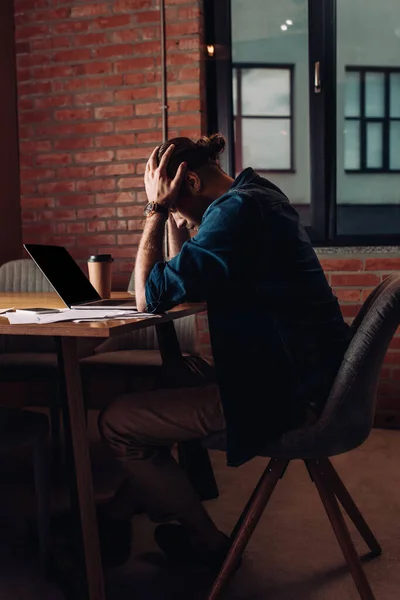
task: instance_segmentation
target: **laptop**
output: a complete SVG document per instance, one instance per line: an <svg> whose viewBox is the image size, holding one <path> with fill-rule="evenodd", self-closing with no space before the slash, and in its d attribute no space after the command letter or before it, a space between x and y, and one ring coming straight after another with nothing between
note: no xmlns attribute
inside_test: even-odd
<svg viewBox="0 0 400 600"><path fill-rule="evenodd" d="M37 266L63 301L69 308L76 309L94 308L115 309L125 309L136 310L136 305L133 299L122 300L124 299L114 300L102 299L81 269L69 253L65 247L53 245L25 244L23 246Z"/></svg>

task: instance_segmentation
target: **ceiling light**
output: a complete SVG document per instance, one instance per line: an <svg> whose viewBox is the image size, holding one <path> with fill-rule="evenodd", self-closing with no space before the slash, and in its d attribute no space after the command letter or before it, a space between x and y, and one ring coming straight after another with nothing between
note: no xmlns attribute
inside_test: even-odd
<svg viewBox="0 0 400 600"><path fill-rule="evenodd" d="M293 25L293 21L289 19L287 21L286 19L286 24L289 25Z"/></svg>
<svg viewBox="0 0 400 600"><path fill-rule="evenodd" d="M283 24L282 26L281 24L281 30L286 31L288 29L287 25Z"/></svg>
<svg viewBox="0 0 400 600"><path fill-rule="evenodd" d="M213 55L214 57L215 49L214 45L207 45L207 51L208 55L212 57Z"/></svg>

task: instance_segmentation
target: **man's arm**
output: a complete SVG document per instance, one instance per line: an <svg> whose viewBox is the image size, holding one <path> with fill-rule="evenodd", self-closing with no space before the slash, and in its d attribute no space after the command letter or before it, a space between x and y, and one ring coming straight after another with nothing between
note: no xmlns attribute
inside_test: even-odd
<svg viewBox="0 0 400 600"><path fill-rule="evenodd" d="M168 220L167 230L168 240L168 258L170 259L177 255L181 250L182 246L190 237L189 232L187 228L178 229L178 227L171 213Z"/></svg>
<svg viewBox="0 0 400 600"><path fill-rule="evenodd" d="M147 278L153 267L156 263L163 260L163 241L166 216L160 213L156 213L147 219L139 245L135 265L135 292L137 308L139 312L146 311L146 302L145 287Z"/></svg>

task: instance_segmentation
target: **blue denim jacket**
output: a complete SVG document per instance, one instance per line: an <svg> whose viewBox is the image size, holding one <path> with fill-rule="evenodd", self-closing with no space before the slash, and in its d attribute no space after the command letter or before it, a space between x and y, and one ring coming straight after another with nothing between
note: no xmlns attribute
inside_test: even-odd
<svg viewBox="0 0 400 600"><path fill-rule="evenodd" d="M311 406L318 412L322 409L350 338L349 328L344 321L337 300L330 287L297 212L280 189L248 167L237 177L228 192L213 202L205 212L197 235L184 244L179 254L168 262L157 263L149 275L146 285L147 309L152 312L162 312L181 302L207 301L211 343L227 428L227 457L229 465L239 465L256 455L268 439L277 438L285 431L299 425L303 420L307 406Z"/></svg>

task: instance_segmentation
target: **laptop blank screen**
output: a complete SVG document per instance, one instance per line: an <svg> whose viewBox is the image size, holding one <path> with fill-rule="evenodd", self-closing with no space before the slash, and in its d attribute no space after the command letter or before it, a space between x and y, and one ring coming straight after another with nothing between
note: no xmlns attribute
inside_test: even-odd
<svg viewBox="0 0 400 600"><path fill-rule="evenodd" d="M100 296L90 282L78 265L69 253L66 248L59 246L28 244L24 244L24 247L58 294L68 307L75 305L93 301L100 300Z"/></svg>

